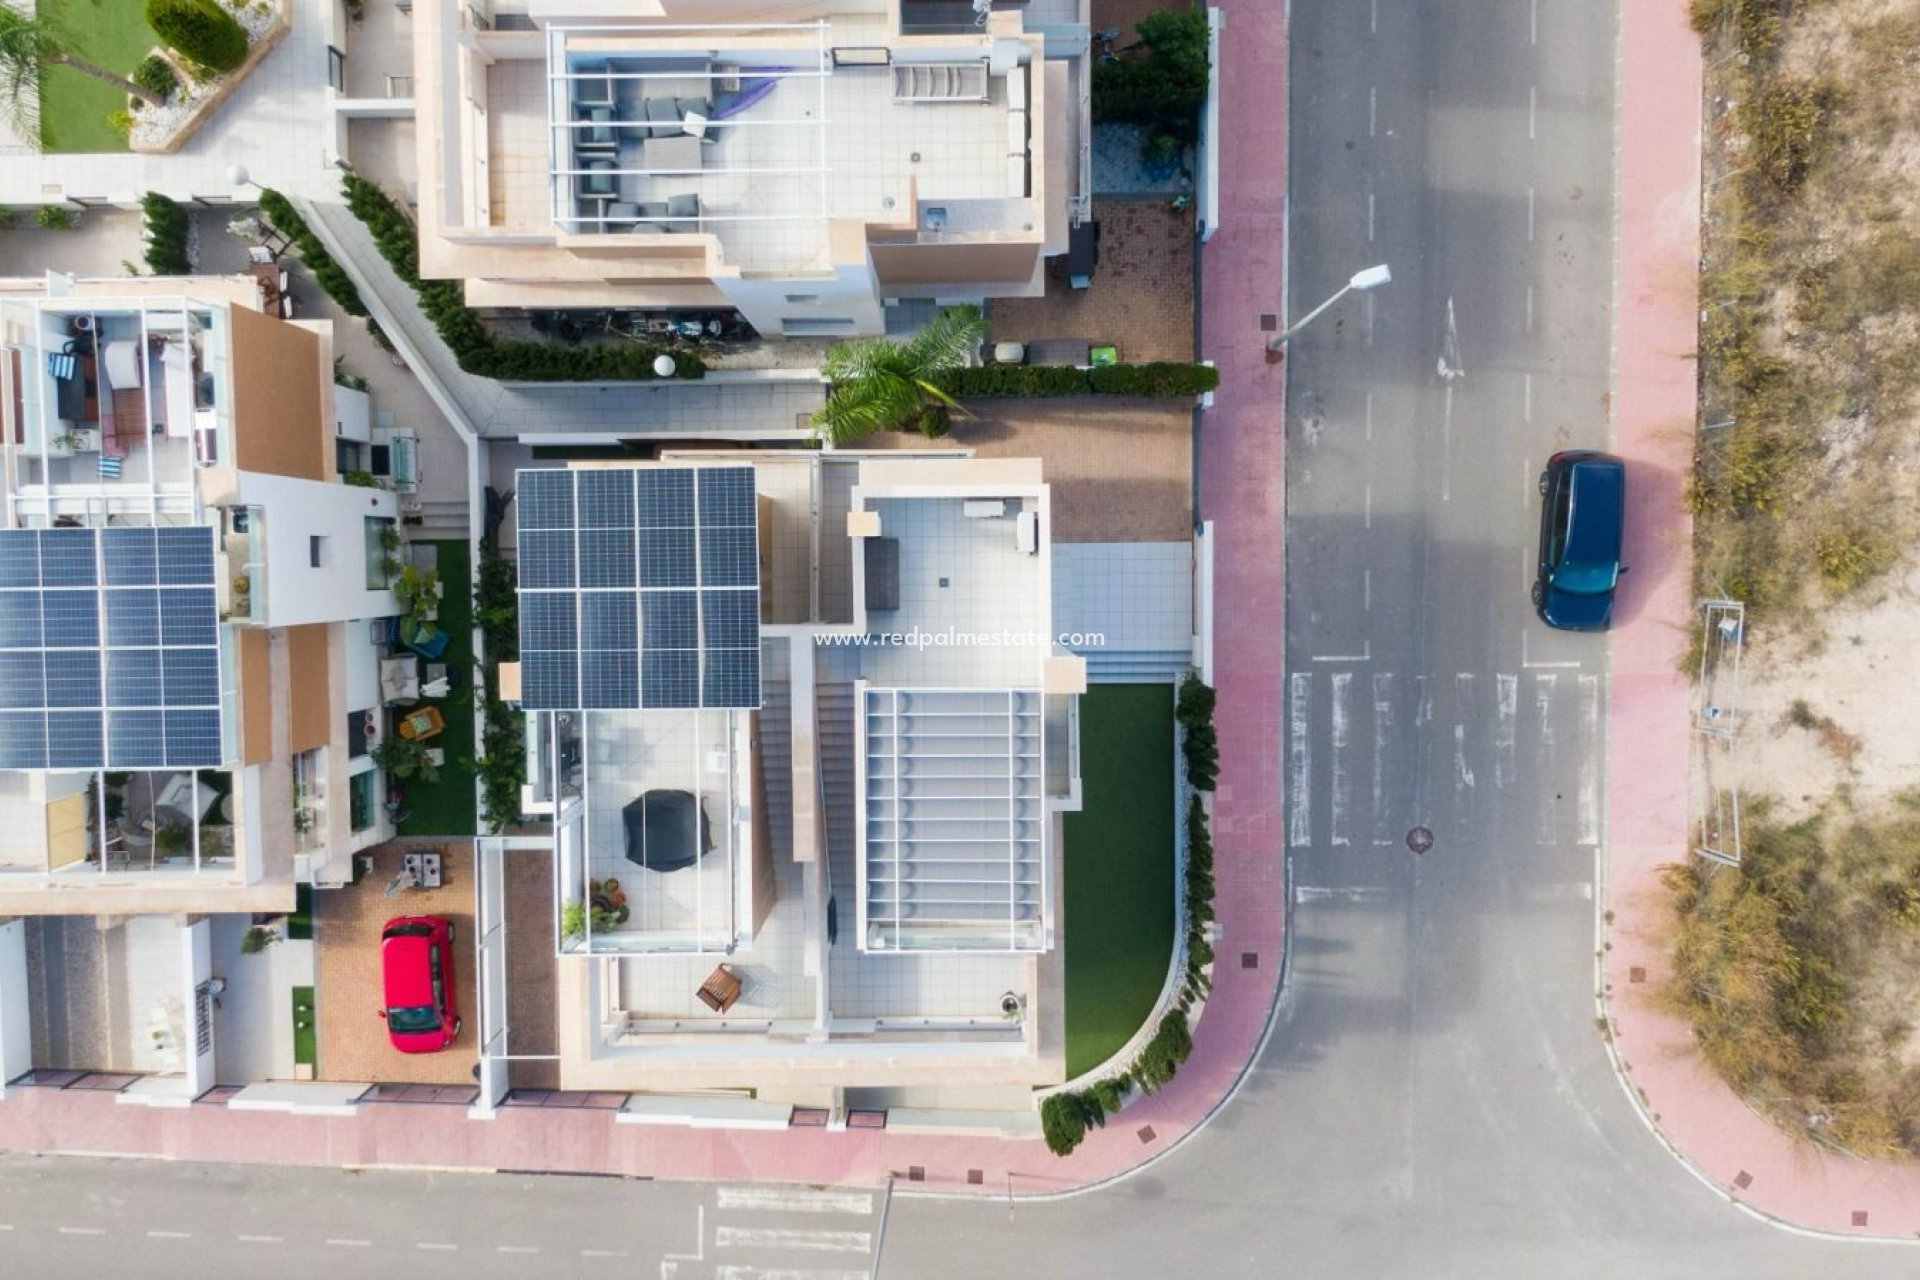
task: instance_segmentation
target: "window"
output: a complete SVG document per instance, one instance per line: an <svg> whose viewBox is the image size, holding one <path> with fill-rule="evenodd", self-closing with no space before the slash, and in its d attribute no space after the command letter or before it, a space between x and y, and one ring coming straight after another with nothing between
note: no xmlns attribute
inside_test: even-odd
<svg viewBox="0 0 1920 1280"><path fill-rule="evenodd" d="M317 569L323 567L325 558L326 538L321 535L310 536L310 566Z"/></svg>
<svg viewBox="0 0 1920 1280"><path fill-rule="evenodd" d="M784 300L790 305L817 305L820 300L820 296L816 294L786 294Z"/></svg>
<svg viewBox="0 0 1920 1280"><path fill-rule="evenodd" d="M787 336L815 336L851 333L854 328L854 320L848 318L782 317L782 332Z"/></svg>

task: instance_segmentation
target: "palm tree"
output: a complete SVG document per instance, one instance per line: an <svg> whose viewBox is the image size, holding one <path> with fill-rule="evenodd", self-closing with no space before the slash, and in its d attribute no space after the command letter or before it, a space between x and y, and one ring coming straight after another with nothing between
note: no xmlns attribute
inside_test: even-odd
<svg viewBox="0 0 1920 1280"><path fill-rule="evenodd" d="M158 96L130 80L105 69L75 54L68 36L52 19L23 13L0 2L0 110L24 137L37 137L37 103L40 72L47 66L64 65L114 87L155 107L163 104Z"/></svg>
<svg viewBox="0 0 1920 1280"><path fill-rule="evenodd" d="M930 435L944 435L952 415L971 416L934 381L938 373L963 366L986 332L987 322L977 306L944 308L922 329L902 342L873 336L838 344L829 349L822 372L834 386L827 400L811 416L816 435L838 444L881 430L911 425Z"/></svg>

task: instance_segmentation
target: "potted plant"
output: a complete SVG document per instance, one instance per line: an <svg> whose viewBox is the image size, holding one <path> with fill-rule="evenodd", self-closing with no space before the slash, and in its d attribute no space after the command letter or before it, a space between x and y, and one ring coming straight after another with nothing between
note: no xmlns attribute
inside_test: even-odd
<svg viewBox="0 0 1920 1280"><path fill-rule="evenodd" d="M439 768L428 754L428 748L421 740L401 738L398 734L390 734L381 738L371 751L373 761L393 779L404 780L416 778L425 783L438 782Z"/></svg>
<svg viewBox="0 0 1920 1280"><path fill-rule="evenodd" d="M1000 1011L1004 1019L1010 1022L1015 1022L1019 1021L1024 1011L1024 998L1012 991L1006 991L1000 998Z"/></svg>
<svg viewBox="0 0 1920 1280"><path fill-rule="evenodd" d="M240 950L242 954L258 954L281 939L278 930L269 926L255 925L247 930L240 941Z"/></svg>
<svg viewBox="0 0 1920 1280"><path fill-rule="evenodd" d="M565 904L562 911L561 924L561 932L563 942L584 936L587 922L587 909L585 903L575 900Z"/></svg>
<svg viewBox="0 0 1920 1280"><path fill-rule="evenodd" d="M191 846L191 833L187 827L177 823L169 823L158 828L154 833L154 849L157 854L163 855L180 854L188 851Z"/></svg>

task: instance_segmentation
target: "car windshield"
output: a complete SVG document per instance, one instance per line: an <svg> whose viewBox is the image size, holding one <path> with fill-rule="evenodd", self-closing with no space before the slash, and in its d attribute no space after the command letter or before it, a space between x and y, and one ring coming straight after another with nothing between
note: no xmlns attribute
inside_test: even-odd
<svg viewBox="0 0 1920 1280"><path fill-rule="evenodd" d="M438 1011L432 1006L392 1008L388 1010L387 1019L390 1029L401 1034L414 1034L431 1032L441 1029L441 1020Z"/></svg>
<svg viewBox="0 0 1920 1280"><path fill-rule="evenodd" d="M1569 594L1582 595L1601 594L1613 589L1618 575L1618 568L1616 563L1585 563L1569 561L1562 563L1553 576L1552 584L1554 589Z"/></svg>

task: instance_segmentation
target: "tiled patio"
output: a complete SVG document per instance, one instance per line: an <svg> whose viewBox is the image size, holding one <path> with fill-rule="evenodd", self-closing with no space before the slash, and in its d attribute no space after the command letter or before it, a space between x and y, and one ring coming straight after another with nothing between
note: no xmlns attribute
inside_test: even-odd
<svg viewBox="0 0 1920 1280"><path fill-rule="evenodd" d="M1120 360L1133 362L1193 360L1193 213L1174 210L1166 198L1133 200L1100 199L1093 210L1100 225L1100 257L1089 288L1077 291L1067 285L1064 256L1048 261L1046 294L1041 298L993 299L988 305L991 341L1027 341L1048 338L1072 338L1117 346Z"/></svg>
<svg viewBox="0 0 1920 1280"><path fill-rule="evenodd" d="M470 840L398 841L373 849L374 868L356 884L315 894L317 1075L326 1080L429 1084L464 1084L472 1082L478 1031L473 945L474 861ZM390 1046L385 1024L377 1015L383 1004L379 952L381 928L390 917L425 914L447 917L455 927L454 956L457 1008L465 1024L454 1046L435 1054L403 1054ZM388 897L382 891L399 872L403 855L416 849L443 853L442 887L403 889Z"/></svg>
<svg viewBox="0 0 1920 1280"><path fill-rule="evenodd" d="M1186 540L1192 533L1191 478L1192 411L1188 401L1089 396L1048 399L984 399L968 405L977 418L958 422L948 443L973 449L981 457L1040 457L1046 478L1052 487L1053 539L1062 542L1116 542ZM922 448L928 443L916 433L879 432L858 442L860 448Z"/></svg>

